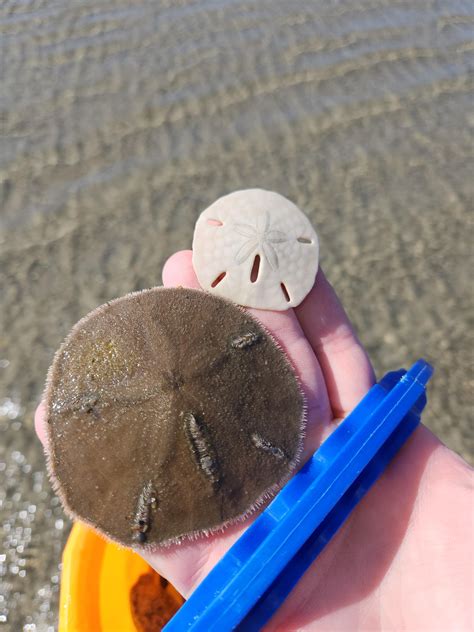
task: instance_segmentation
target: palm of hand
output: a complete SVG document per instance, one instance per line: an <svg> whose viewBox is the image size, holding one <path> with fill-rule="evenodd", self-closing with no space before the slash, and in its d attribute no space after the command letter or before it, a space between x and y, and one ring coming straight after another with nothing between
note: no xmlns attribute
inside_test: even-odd
<svg viewBox="0 0 474 632"><path fill-rule="evenodd" d="M472 550L472 521L464 517L463 505L469 501L472 478L471 469L425 428L421 426L305 575L269 624L267 629L290 630L452 630L471 629L469 603L472 587L468 549ZM276 312L250 310L276 338L288 354L301 381L308 405L308 423L303 463L330 432L335 422L353 408L374 382L371 365L331 287L320 272L312 292L296 310ZM210 537L146 554L147 561L167 578L187 597L248 526L250 520ZM164 285L199 287L191 262L191 252L176 253L166 264L163 274ZM40 406L36 419L38 433L44 444L44 417Z"/></svg>

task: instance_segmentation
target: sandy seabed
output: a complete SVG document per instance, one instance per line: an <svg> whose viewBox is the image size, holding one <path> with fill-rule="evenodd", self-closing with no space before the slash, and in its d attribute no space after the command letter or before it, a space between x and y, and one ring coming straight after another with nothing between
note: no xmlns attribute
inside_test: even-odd
<svg viewBox="0 0 474 632"><path fill-rule="evenodd" d="M197 215L217 197L232 190L256 186L276 190L293 200L310 216L320 235L322 265L343 301L380 375L425 356L436 368L423 421L456 451L472 461L472 229L468 213L472 204L472 104L469 93L469 69L472 65L472 4L457 1L436 10L430 2L308 2L158 2L147 0L138 3L47 0L41 3L8 1L0 10L0 23L5 36L2 82L3 115L0 163L3 183L0 246L0 507L3 543L0 559L0 620L11 630L49 630L56 626L60 555L69 526L46 480L42 450L34 435L32 418L54 350L78 318L108 299L161 283L161 265L174 250L189 247Z"/></svg>

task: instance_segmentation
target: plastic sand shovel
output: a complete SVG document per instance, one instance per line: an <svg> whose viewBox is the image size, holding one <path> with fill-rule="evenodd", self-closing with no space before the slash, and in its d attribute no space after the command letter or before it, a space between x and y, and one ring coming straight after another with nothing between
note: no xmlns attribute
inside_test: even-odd
<svg viewBox="0 0 474 632"><path fill-rule="evenodd" d="M259 630L272 616L305 572L388 464L419 423L421 413L426 404L425 387L433 372L432 366L420 359L410 369L389 373L378 383L320 447L306 464L289 482L207 576L164 629L168 632L197 631Z"/></svg>

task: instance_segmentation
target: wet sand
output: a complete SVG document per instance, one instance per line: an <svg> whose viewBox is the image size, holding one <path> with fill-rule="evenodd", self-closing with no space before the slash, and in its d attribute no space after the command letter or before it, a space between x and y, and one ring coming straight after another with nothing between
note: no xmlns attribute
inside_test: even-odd
<svg viewBox="0 0 474 632"><path fill-rule="evenodd" d="M3 33L1 175L3 183L0 222L0 505L3 539L0 555L0 619L8 630L52 630L57 620L59 558L69 525L48 485L41 448L34 435L32 418L53 353L72 325L96 305L127 292L160 284L162 264L173 251L190 246L194 222L202 209L225 192L255 186L276 190L293 200L310 216L320 234L322 265L334 284L371 355L378 374L407 365L422 355L436 366L424 420L450 447L472 460L472 254L469 210L472 205L472 102L469 94L474 10L469 2L361 0L333 3L306 1L164 1L120 2L8 0L0 9L0 24Z"/></svg>

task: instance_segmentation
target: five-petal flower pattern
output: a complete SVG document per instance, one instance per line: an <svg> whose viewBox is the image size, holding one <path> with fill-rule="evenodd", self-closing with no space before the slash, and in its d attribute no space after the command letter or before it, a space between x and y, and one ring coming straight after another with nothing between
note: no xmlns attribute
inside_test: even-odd
<svg viewBox="0 0 474 632"><path fill-rule="evenodd" d="M234 223L233 226L235 232L246 239L239 248L235 256L235 262L238 266L248 259L253 253L257 251L265 257L269 264L272 270L276 271L279 264L278 254L274 245L288 241L288 237L282 231L276 230L269 230L270 221L268 212L266 212L263 227L259 225L258 219L256 225L252 225L247 223Z"/></svg>

